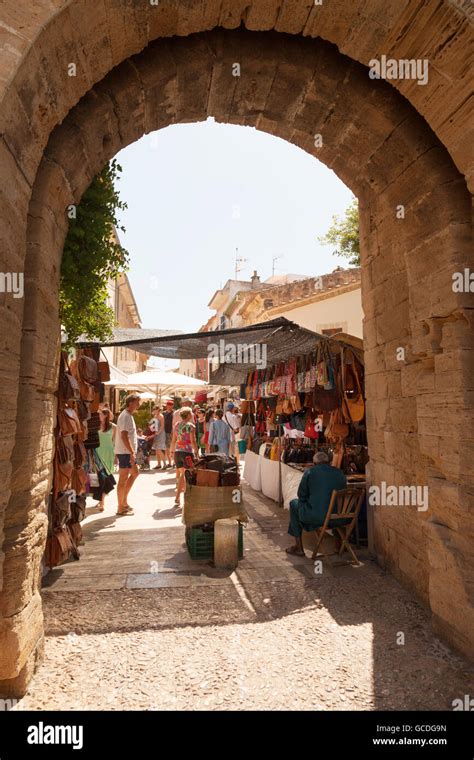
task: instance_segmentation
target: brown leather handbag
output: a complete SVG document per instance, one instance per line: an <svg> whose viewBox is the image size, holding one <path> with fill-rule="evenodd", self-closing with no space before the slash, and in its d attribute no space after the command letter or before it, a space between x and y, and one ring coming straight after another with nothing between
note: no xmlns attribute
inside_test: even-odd
<svg viewBox="0 0 474 760"><path fill-rule="evenodd" d="M72 540L76 546L82 542L83 538L82 530L81 526L79 522L69 522L68 527Z"/></svg>
<svg viewBox="0 0 474 760"><path fill-rule="evenodd" d="M85 464L87 457L87 453L82 440L78 439L74 444L74 466L76 469L81 467Z"/></svg>
<svg viewBox="0 0 474 760"><path fill-rule="evenodd" d="M198 469L196 477L196 486L216 487L219 485L220 473L214 470L208 470Z"/></svg>
<svg viewBox="0 0 474 760"><path fill-rule="evenodd" d="M58 415L61 434L64 436L79 434L81 433L81 423L75 410L71 408L67 407L59 410Z"/></svg>
<svg viewBox="0 0 474 760"><path fill-rule="evenodd" d="M80 397L80 390L78 380L70 370L68 362L67 351L61 352L60 370L59 397L61 400L66 402L79 399Z"/></svg>
<svg viewBox="0 0 474 760"><path fill-rule="evenodd" d="M99 370L97 362L93 359L84 355L80 355L78 362L78 369L79 375L81 380L87 383L92 385L98 381L99 377Z"/></svg>
<svg viewBox="0 0 474 760"><path fill-rule="evenodd" d="M101 361L98 363L98 367L100 379L102 383L110 381L111 376L110 373L110 366L108 361Z"/></svg>
<svg viewBox="0 0 474 760"><path fill-rule="evenodd" d="M94 401L95 395L95 390L94 386L85 381L81 379L79 382L80 390L80 396L83 401L91 402Z"/></svg>
<svg viewBox="0 0 474 760"><path fill-rule="evenodd" d="M54 499L52 505L52 513L53 523L55 527L60 527L66 524L66 522L71 518L71 507L68 493L64 493Z"/></svg>
<svg viewBox="0 0 474 760"><path fill-rule="evenodd" d="M71 523L79 523L85 519L86 513L86 497L83 495L76 495L75 501L71 503Z"/></svg>
<svg viewBox="0 0 474 760"><path fill-rule="evenodd" d="M77 495L85 494L87 489L87 475L84 469L81 467L73 470L71 477L71 488L75 491Z"/></svg>
<svg viewBox="0 0 474 760"><path fill-rule="evenodd" d="M73 375L66 372L62 372L60 382L59 394L61 399L64 401L76 400L80 398L80 388L79 384L77 380Z"/></svg>
<svg viewBox="0 0 474 760"><path fill-rule="evenodd" d="M355 358L354 356L352 362L343 364L342 377L342 386L343 390L342 397L342 405L345 418L347 422L359 422L364 418L365 410L365 405L358 371Z"/></svg>
<svg viewBox="0 0 474 760"><path fill-rule="evenodd" d="M57 437L56 444L56 450L55 455L61 465L62 464L74 461L74 439L72 435L62 435Z"/></svg>
<svg viewBox="0 0 474 760"><path fill-rule="evenodd" d="M89 402L83 401L82 399L76 402L76 408L78 416L81 421L85 421L89 419L91 415L90 404Z"/></svg>
<svg viewBox="0 0 474 760"><path fill-rule="evenodd" d="M339 408L331 413L330 422L324 432L326 438L328 442L336 444L341 442L348 436L349 432L348 424L344 422L343 414Z"/></svg>
<svg viewBox="0 0 474 760"><path fill-rule="evenodd" d="M59 528L47 539L45 553L45 561L47 566L51 568L56 566L66 561L69 557L69 555L73 548L71 538L68 532L65 528Z"/></svg>
<svg viewBox="0 0 474 760"><path fill-rule="evenodd" d="M55 458L54 463L54 470L53 474L54 480L54 492L57 494L68 489L70 485L73 472L73 462L65 462L63 463L59 462L58 458Z"/></svg>

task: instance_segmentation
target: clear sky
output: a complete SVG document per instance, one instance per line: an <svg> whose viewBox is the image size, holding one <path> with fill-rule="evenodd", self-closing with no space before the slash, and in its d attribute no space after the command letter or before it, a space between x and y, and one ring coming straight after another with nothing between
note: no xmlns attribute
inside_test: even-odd
<svg viewBox="0 0 474 760"><path fill-rule="evenodd" d="M334 214L342 214L352 198L351 192L331 171L313 157L288 142L248 127L218 124L209 120L203 123L175 125L148 135L120 152L117 158L123 169L118 186L121 198L128 203L128 209L121 213L121 221L127 230L119 236L132 257L129 276L142 320L142 327L197 331L212 313L206 306L216 289L235 276L235 250L246 260L238 277L249 280L255 268L263 281L272 274L272 258L279 255L274 274L295 273L314 276L331 271L339 264L346 267L348 263L333 256L331 247L319 245L317 236L325 234Z"/></svg>

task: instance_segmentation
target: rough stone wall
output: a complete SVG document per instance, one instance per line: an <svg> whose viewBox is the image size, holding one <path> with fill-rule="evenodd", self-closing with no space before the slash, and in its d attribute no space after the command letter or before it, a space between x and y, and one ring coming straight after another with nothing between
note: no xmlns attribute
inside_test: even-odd
<svg viewBox="0 0 474 760"><path fill-rule="evenodd" d="M4 690L22 691L41 648L41 616L38 593L38 560L45 531L44 498L48 485L58 336L56 286L65 231L65 206L79 198L102 163L142 134L166 125L214 116L217 120L253 126L294 142L326 162L359 196L364 237L362 283L365 309L372 476L375 480L430 482L433 511L424 516L407 510L376 515L376 536L381 560L429 601L439 626L465 652L472 612L468 600L471 525L468 512L472 499L472 425L465 424L472 405L472 326L467 296L447 292L446 277L469 263L469 210L465 184L449 156L468 179L467 81L462 78L469 27L459 5L404 0L372 4L334 2L317 8L306 2L164 2L152 18L146 6L115 1L55 3L60 11L53 17L54 2L37 2L33 12L8 1L2 7L6 53L1 62L0 206L3 270L22 271L25 258L26 215L31 196L26 267L27 291L23 324L23 303L1 295L0 375L3 389L19 387L19 406L5 390L0 401L4 424L0 446L0 475L6 486L0 495L0 543L6 503L3 587L0 603L0 650L9 654L0 661ZM319 35L335 40L342 51L364 62L377 55L427 55L437 73L424 88L407 81L388 83L368 80L367 72L318 41L293 42L240 32L223 40L221 34L158 45L117 68L83 98L68 118L66 113L110 68L157 36L182 35L217 25L237 28L242 18L249 29L276 27L294 34ZM25 445L36 463L32 485L18 465ZM28 442L24 433L27 410L40 429L36 442ZM445 142L447 150L394 87L399 87ZM407 346L408 358L403 367L393 362L396 345ZM394 207L403 202L411 212L395 227ZM245 74L237 81L229 74L232 62L239 61ZM69 61L78 61L78 76L65 79L65 70ZM324 148L314 151L314 132L324 133ZM65 119L52 135L38 175L37 170L52 129ZM452 594L445 598L447 573Z"/></svg>
<svg viewBox="0 0 474 760"><path fill-rule="evenodd" d="M1 7L3 50L0 73L1 126L8 131L8 145L34 173L51 129L62 121L67 113L89 89L119 63L144 49L149 42L160 37L183 36L220 27L233 30L241 26L252 31L275 31L324 39L335 44L341 53L365 65L384 52L388 57L403 58L421 56L430 59L430 76L427 86L419 86L411 80L394 80L393 84L425 119L448 150L461 172L473 179L468 141L473 129L470 115L467 47L472 39L472 10L470 0L332 0L316 6L313 0L160 0L159 6L151 6L147 0L37 0L22 7L16 0L4 0ZM67 77L67 66L72 61L78 64L77 77Z"/></svg>

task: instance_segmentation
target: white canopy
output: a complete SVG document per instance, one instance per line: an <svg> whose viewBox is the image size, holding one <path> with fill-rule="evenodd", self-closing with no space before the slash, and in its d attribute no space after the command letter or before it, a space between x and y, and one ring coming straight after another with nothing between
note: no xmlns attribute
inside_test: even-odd
<svg viewBox="0 0 474 760"><path fill-rule="evenodd" d="M126 376L126 382L121 381L117 382L110 381L105 385L114 385L117 387L133 390L149 389L149 390L162 393L173 390L188 390L192 391L207 388L208 384L204 381L174 372L169 372L158 369L152 369Z"/></svg>

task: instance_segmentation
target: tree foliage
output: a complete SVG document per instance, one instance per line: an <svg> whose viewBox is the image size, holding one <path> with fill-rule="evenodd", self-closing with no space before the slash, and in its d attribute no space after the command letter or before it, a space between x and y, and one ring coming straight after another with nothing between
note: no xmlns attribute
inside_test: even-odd
<svg viewBox="0 0 474 760"><path fill-rule="evenodd" d="M60 321L68 337L67 345L72 346L80 336L103 341L110 339L115 322L114 310L107 304L107 283L129 267L129 254L117 241L115 230L125 231L124 227L119 225L117 211L127 208L127 204L121 201L115 184L122 167L114 160L105 165L86 191L76 209L76 217L71 219L63 253L60 284Z"/></svg>
<svg viewBox="0 0 474 760"><path fill-rule="evenodd" d="M340 256L349 259L350 266L360 266L359 227L358 201L355 197L346 209L342 218L336 215L333 216L331 225L325 236L318 238L318 241L324 245L333 245L337 249L333 251L333 255Z"/></svg>

